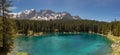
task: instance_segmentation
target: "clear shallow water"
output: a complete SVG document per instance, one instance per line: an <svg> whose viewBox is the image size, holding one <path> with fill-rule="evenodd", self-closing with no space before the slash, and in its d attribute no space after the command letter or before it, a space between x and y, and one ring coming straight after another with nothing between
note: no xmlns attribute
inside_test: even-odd
<svg viewBox="0 0 120 55"><path fill-rule="evenodd" d="M27 54L29 55L105 55L111 51L110 46L111 42L107 39L104 37L99 36L101 35L93 34L84 33L76 34L66 34L60 33L56 34L54 33L50 33L52 34L42 35L44 36L28 37L20 37L16 38L15 43L16 47L13 49L12 54L12 55L16 55L16 53L23 52L29 53Z"/></svg>

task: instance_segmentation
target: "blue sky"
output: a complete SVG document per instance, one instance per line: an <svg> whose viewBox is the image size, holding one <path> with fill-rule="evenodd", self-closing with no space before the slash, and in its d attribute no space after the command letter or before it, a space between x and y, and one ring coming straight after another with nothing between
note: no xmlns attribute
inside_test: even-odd
<svg viewBox="0 0 120 55"><path fill-rule="evenodd" d="M28 9L28 10L31 9L37 9L35 10L40 11L42 9L48 9L58 12L62 12L66 11L72 14L73 15L77 15L84 19L90 19L102 21L113 21L115 19L120 20L120 0L13 0L13 7L11 7L11 10L14 12L18 12Z"/></svg>

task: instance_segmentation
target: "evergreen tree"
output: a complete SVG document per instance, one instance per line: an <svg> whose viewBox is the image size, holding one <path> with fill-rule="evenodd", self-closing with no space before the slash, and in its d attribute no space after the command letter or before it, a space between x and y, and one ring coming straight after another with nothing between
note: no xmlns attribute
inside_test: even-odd
<svg viewBox="0 0 120 55"><path fill-rule="evenodd" d="M11 20L7 17L9 17L8 13L10 12L8 8L11 6L11 1L9 0L0 0L0 12L1 10L0 14L2 18L2 26L1 24L2 31L1 29L2 33L1 31L2 41L2 45L3 43L2 47L4 47L2 49L5 53L5 55L8 53L6 52L9 52L11 48L12 44L13 46L13 41L15 32L13 20Z"/></svg>

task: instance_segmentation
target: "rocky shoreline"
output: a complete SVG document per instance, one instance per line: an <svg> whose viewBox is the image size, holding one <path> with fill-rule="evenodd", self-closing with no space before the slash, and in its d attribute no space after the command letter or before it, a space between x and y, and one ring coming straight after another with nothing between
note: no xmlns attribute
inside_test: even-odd
<svg viewBox="0 0 120 55"><path fill-rule="evenodd" d="M120 55L120 37L115 36L110 33L106 34L108 35L99 34L105 36L110 40L113 41L112 45L111 46L112 52L107 55Z"/></svg>
<svg viewBox="0 0 120 55"><path fill-rule="evenodd" d="M27 36L37 36L44 35L45 34L50 32L40 32L34 33L31 31L30 30ZM78 34L82 32L63 32L61 33L68 34L73 34L71 33ZM17 32L16 36L24 36L26 34L18 33ZM58 32L53 32L56 33L60 33Z"/></svg>

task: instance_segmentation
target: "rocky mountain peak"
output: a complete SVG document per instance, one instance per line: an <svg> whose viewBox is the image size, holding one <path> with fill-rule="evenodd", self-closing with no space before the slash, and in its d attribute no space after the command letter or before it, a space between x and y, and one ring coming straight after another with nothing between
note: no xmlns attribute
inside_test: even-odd
<svg viewBox="0 0 120 55"><path fill-rule="evenodd" d="M51 10L44 10L44 9L39 12L35 12L37 11L34 9L29 9L31 10L26 10L16 13L11 13L12 17L16 19L23 19L36 20L49 20L62 19L81 19L79 17L73 16L69 13L67 12L55 12Z"/></svg>

